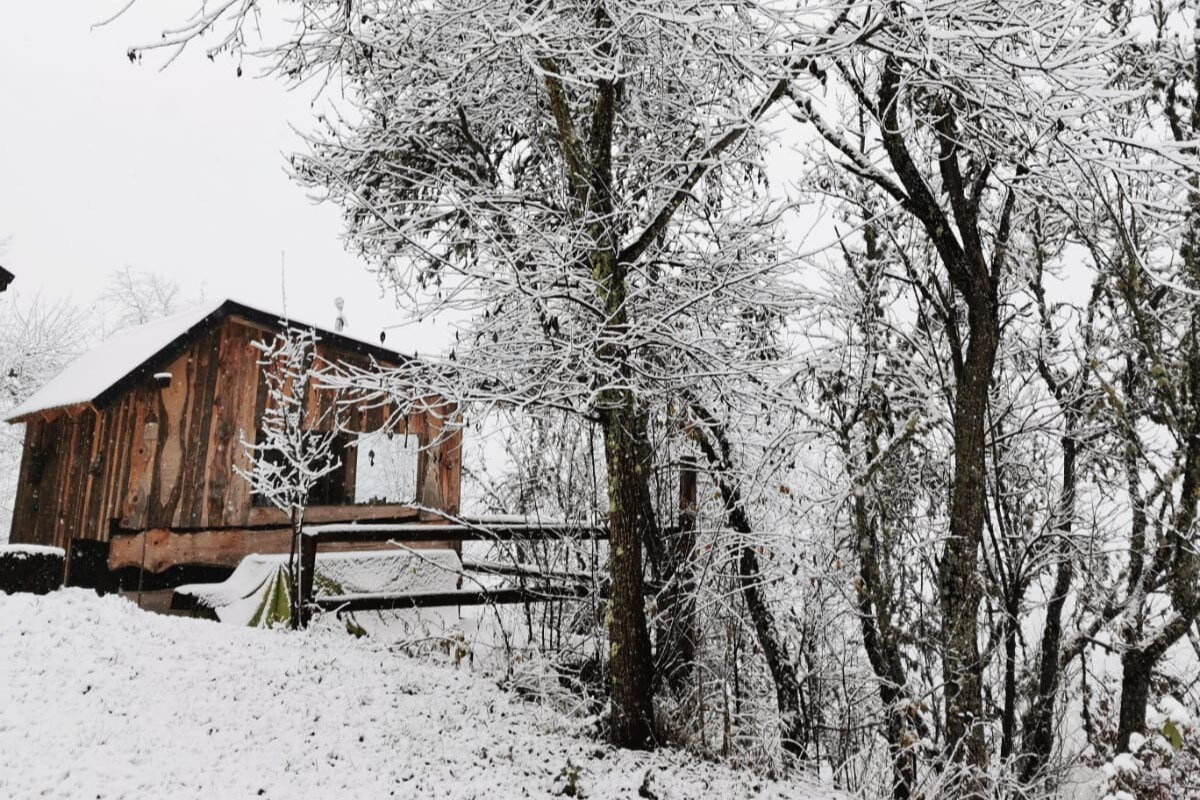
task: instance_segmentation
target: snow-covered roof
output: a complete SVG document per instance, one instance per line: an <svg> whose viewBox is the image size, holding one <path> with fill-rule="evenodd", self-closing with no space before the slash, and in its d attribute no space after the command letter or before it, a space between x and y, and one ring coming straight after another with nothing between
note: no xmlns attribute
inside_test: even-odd
<svg viewBox="0 0 1200 800"><path fill-rule="evenodd" d="M172 316L114 333L96 347L80 356L8 414L7 421L15 422L36 413L101 401L127 377L145 367L159 366L159 355L173 354L178 344L230 315L244 316L261 323L276 324L282 315L231 300L225 299L206 303ZM388 360L403 360L404 356L391 350L327 331L302 321L291 319L292 324L315 329L322 340L334 342Z"/></svg>
<svg viewBox="0 0 1200 800"><path fill-rule="evenodd" d="M117 332L106 339L99 345L73 361L58 374L9 413L10 421L38 412L90 402L118 381L197 325L217 308L212 303L163 319Z"/></svg>

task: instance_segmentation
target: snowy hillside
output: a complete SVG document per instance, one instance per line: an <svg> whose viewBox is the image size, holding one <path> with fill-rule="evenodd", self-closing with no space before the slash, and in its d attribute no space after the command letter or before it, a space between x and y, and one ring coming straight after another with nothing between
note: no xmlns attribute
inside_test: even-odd
<svg viewBox="0 0 1200 800"><path fill-rule="evenodd" d="M495 680L472 671L418 661L389 650L383 643L324 629L302 634L255 630L142 612L125 600L65 589L46 597L0 594L0 684L6 692L0 707L0 798L108 798L473 798L568 796L573 786L584 797L731 798L824 798L832 795L801 783L778 783L668 751L650 754L614 750L588 736L584 725L500 690Z"/></svg>

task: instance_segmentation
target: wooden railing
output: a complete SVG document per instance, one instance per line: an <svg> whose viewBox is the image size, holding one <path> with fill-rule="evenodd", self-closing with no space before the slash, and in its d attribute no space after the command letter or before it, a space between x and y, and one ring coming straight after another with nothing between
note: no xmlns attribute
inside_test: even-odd
<svg viewBox="0 0 1200 800"><path fill-rule="evenodd" d="M393 524L331 524L306 527L300 539L298 588L294 616L300 628L308 625L314 609L373 610L442 606L518 603L581 598L589 593L581 583L564 586L548 582L557 575L525 572L525 577L539 579L539 584L534 586L463 589L450 591L368 594L315 598L314 579L317 552L321 545L373 542L407 544L435 541L534 541L552 539L607 539L607 530L600 526L578 526L558 522L552 523L499 521L480 519L455 519L443 522L420 522Z"/></svg>

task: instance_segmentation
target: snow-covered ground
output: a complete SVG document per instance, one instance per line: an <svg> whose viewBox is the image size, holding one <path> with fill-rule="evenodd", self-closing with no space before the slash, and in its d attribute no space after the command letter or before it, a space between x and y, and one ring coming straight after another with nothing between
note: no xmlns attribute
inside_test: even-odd
<svg viewBox="0 0 1200 800"><path fill-rule="evenodd" d="M777 782L671 751L649 754L614 750L588 736L586 723L508 694L493 678L462 668L411 659L373 638L356 639L331 627L300 633L258 630L143 612L127 600L68 589L46 596L0 595L0 798L203 798L211 800L250 798L489 798L575 796L598 798L826 798L834 795L802 782Z"/></svg>

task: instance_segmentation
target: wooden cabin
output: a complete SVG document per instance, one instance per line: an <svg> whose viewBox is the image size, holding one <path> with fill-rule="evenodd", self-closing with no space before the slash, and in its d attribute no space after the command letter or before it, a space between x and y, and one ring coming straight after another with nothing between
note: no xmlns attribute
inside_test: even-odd
<svg viewBox="0 0 1200 800"><path fill-rule="evenodd" d="M229 300L118 333L75 361L11 413L8 421L27 425L10 541L102 553L109 570L136 567L141 575L190 566L232 568L247 554L287 552L291 544L288 515L253 494L233 467L249 468L251 459L241 441L255 441L269 394L255 341L271 340L283 327L278 315ZM310 494L305 520L312 523L436 521L441 517L427 509L458 513L460 480L460 434L445 423L454 407L433 402L421 407L435 409L400 418L386 404L346 404L338 436L342 465ZM293 321L290 325L316 331L318 358L328 363L385 368L401 365L407 358L394 351ZM327 390L317 389L307 402L332 402Z"/></svg>

